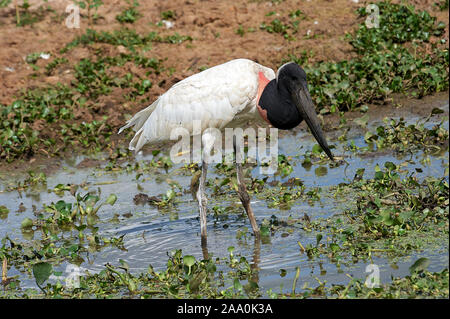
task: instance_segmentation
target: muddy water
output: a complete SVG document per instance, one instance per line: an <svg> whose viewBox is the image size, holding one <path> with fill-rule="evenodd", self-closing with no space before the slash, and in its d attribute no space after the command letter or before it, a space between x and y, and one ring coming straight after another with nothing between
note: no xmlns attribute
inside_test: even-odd
<svg viewBox="0 0 450 319"><path fill-rule="evenodd" d="M0 180L0 205L5 205L10 211L8 217L0 220L0 239L7 235L13 238L22 238L20 223L26 217L33 217L33 205L40 209L46 204L60 200L74 202L73 198L67 191L64 196L59 196L50 190L58 184L87 184L87 190L101 189L103 199L114 192L118 198L114 206L105 205L98 213L100 220L97 226L101 235L123 236L127 252L111 247L90 255L81 266L92 272L100 271L106 262L117 266L120 258L127 261L132 272L145 271L150 263L157 270L163 268L167 260L167 253L174 249L183 249L183 253L193 255L198 259L202 259L197 203L188 192L180 197L175 207L163 210L147 205L136 205L132 200L137 193L145 193L152 196L164 193L170 188L166 179L174 180L184 189L189 189L191 177L180 173L179 166L174 166L166 172L161 168L155 175L145 175L137 182L135 173L109 173L99 168L75 168L85 157L76 157L64 163L62 169L47 176L47 186L43 188L32 188L22 192L4 190L11 180L4 174ZM270 289L276 292L283 291L290 292L297 267L301 269L297 289L308 283L310 287L318 285L315 277L330 284L348 283L347 273L356 278L366 278L365 263L342 262L340 268L326 258L310 260L299 251L298 240L305 246L316 241L315 235L298 229L289 234L278 232L268 240L256 245L252 236L237 240L236 232L244 227L251 228L237 197L219 200L210 195L208 206L234 207L236 212L216 219L210 211L208 218L208 251L212 256L225 257L229 255L227 247L235 246L235 253L244 256L259 267L259 284L263 291ZM306 202L296 201L288 211L267 207L267 202L253 198L252 203L258 222L275 214L280 220L291 216L298 219L307 213L311 219L328 217L343 210L351 199L345 198L334 199L327 191L327 187L352 180L358 168L366 168L365 178L372 178L376 164L382 167L387 160L399 165L409 159L408 171L413 171L415 167L423 170L418 176L443 176L448 163L448 155L432 156L427 164L420 163L424 156L422 152L400 157L388 152L376 152L371 157L359 157L356 153L345 152L343 147L353 140L357 146L365 146L363 129L353 128L347 135L348 141L342 143L332 138L330 143L337 146L333 153L344 156L347 164L332 168L325 164L327 174L318 173L318 164L306 169L301 164L304 152L311 149L315 142L306 132L298 132L284 136L279 141L279 153L293 156L294 171L286 178L275 177L283 182L290 177L299 177L307 187L322 187L321 199L311 205ZM419 253L395 261L375 257L372 261L380 267L381 283L389 282L392 276L404 276L409 274L408 268L418 257L428 257L430 261L429 270L439 271L448 266L448 242L440 248ZM35 286L32 278L21 278L23 286ZM257 166L252 172L252 177L263 178ZM211 169L207 178L223 177ZM138 157L137 160L150 160L152 155ZM286 277L280 277L280 269L286 269ZM381 123L373 122L368 125L375 128ZM21 204L27 209L22 212L17 211ZM109 221L118 213L118 222ZM65 264L55 268L64 272ZM414 123L417 119L412 117L407 120ZM8 275L12 276L16 274L13 269ZM448 131L448 120L444 125Z"/></svg>

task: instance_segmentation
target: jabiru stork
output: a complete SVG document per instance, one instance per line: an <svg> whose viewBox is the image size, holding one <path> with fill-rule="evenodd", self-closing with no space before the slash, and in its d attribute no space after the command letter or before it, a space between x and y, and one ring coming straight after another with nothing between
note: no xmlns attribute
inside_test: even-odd
<svg viewBox="0 0 450 319"><path fill-rule="evenodd" d="M279 68L276 74L273 70L247 59L235 59L220 65L212 67L178 82L149 106L134 115L119 131L132 127L137 132L129 144L129 149L138 152L145 144L150 143L169 141L171 130L180 127L187 129L193 135L193 120L201 121L203 146L208 138L206 128L216 128L220 129L245 123L249 120L254 120L258 123L284 130L292 129L305 120L312 134L331 160L333 156L330 150L316 114L314 105L308 90L306 73L300 66L293 62L286 63ZM202 244L206 244L207 233L206 226L207 198L205 192L205 186L208 164L203 160L198 190L196 195L199 207ZM259 229L250 203L250 199L245 186L242 165L236 161L238 188L238 194L250 221L255 236L259 237Z"/></svg>

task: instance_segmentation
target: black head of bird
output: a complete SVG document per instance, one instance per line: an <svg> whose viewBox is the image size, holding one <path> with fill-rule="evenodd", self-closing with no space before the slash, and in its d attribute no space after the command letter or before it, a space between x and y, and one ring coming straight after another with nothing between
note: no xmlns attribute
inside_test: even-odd
<svg viewBox="0 0 450 319"><path fill-rule="evenodd" d="M295 127L305 120L313 135L328 157L333 160L333 156L330 150L323 132L320 125L308 88L306 74L300 66L293 62L288 62L279 68L276 78L269 82L262 93L259 102L259 106L267 112L267 118L274 127L285 130L291 129Z"/></svg>

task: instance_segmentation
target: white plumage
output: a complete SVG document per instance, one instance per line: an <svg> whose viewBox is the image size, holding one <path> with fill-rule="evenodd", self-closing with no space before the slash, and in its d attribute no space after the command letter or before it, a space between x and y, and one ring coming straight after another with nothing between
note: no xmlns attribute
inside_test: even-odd
<svg viewBox="0 0 450 319"><path fill-rule="evenodd" d="M145 144L162 141L169 140L171 131L177 127L181 127L188 130L192 136L193 130L193 121L201 120L202 132L209 127L221 129L228 127L234 127L247 120L261 120L257 110L258 73L262 72L267 79L271 80L275 78L275 74L273 70L247 59L237 59L211 68L182 80L174 85L151 105L134 115L119 132L131 126L137 132L129 145L130 150L139 151Z"/></svg>

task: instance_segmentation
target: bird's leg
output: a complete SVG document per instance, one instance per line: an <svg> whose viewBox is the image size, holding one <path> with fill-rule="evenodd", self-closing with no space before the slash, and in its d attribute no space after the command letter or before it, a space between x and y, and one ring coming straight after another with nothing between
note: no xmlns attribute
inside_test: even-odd
<svg viewBox="0 0 450 319"><path fill-rule="evenodd" d="M207 227L206 225L207 221L206 217L207 207L207 198L205 192L205 187L207 172L207 163L204 161L202 161L202 168L201 175L199 183L199 187L197 191L197 198L199 206L199 211L201 231L201 239L202 247L206 247L207 241Z"/></svg>
<svg viewBox="0 0 450 319"><path fill-rule="evenodd" d="M238 195L242 203L250 221L255 237L259 237L260 232L252 209L250 203L250 198L247 192L246 187L244 181L244 176L242 168L242 164L240 158L240 149L234 140L234 150L236 155L235 159L236 163L237 178L238 186Z"/></svg>

